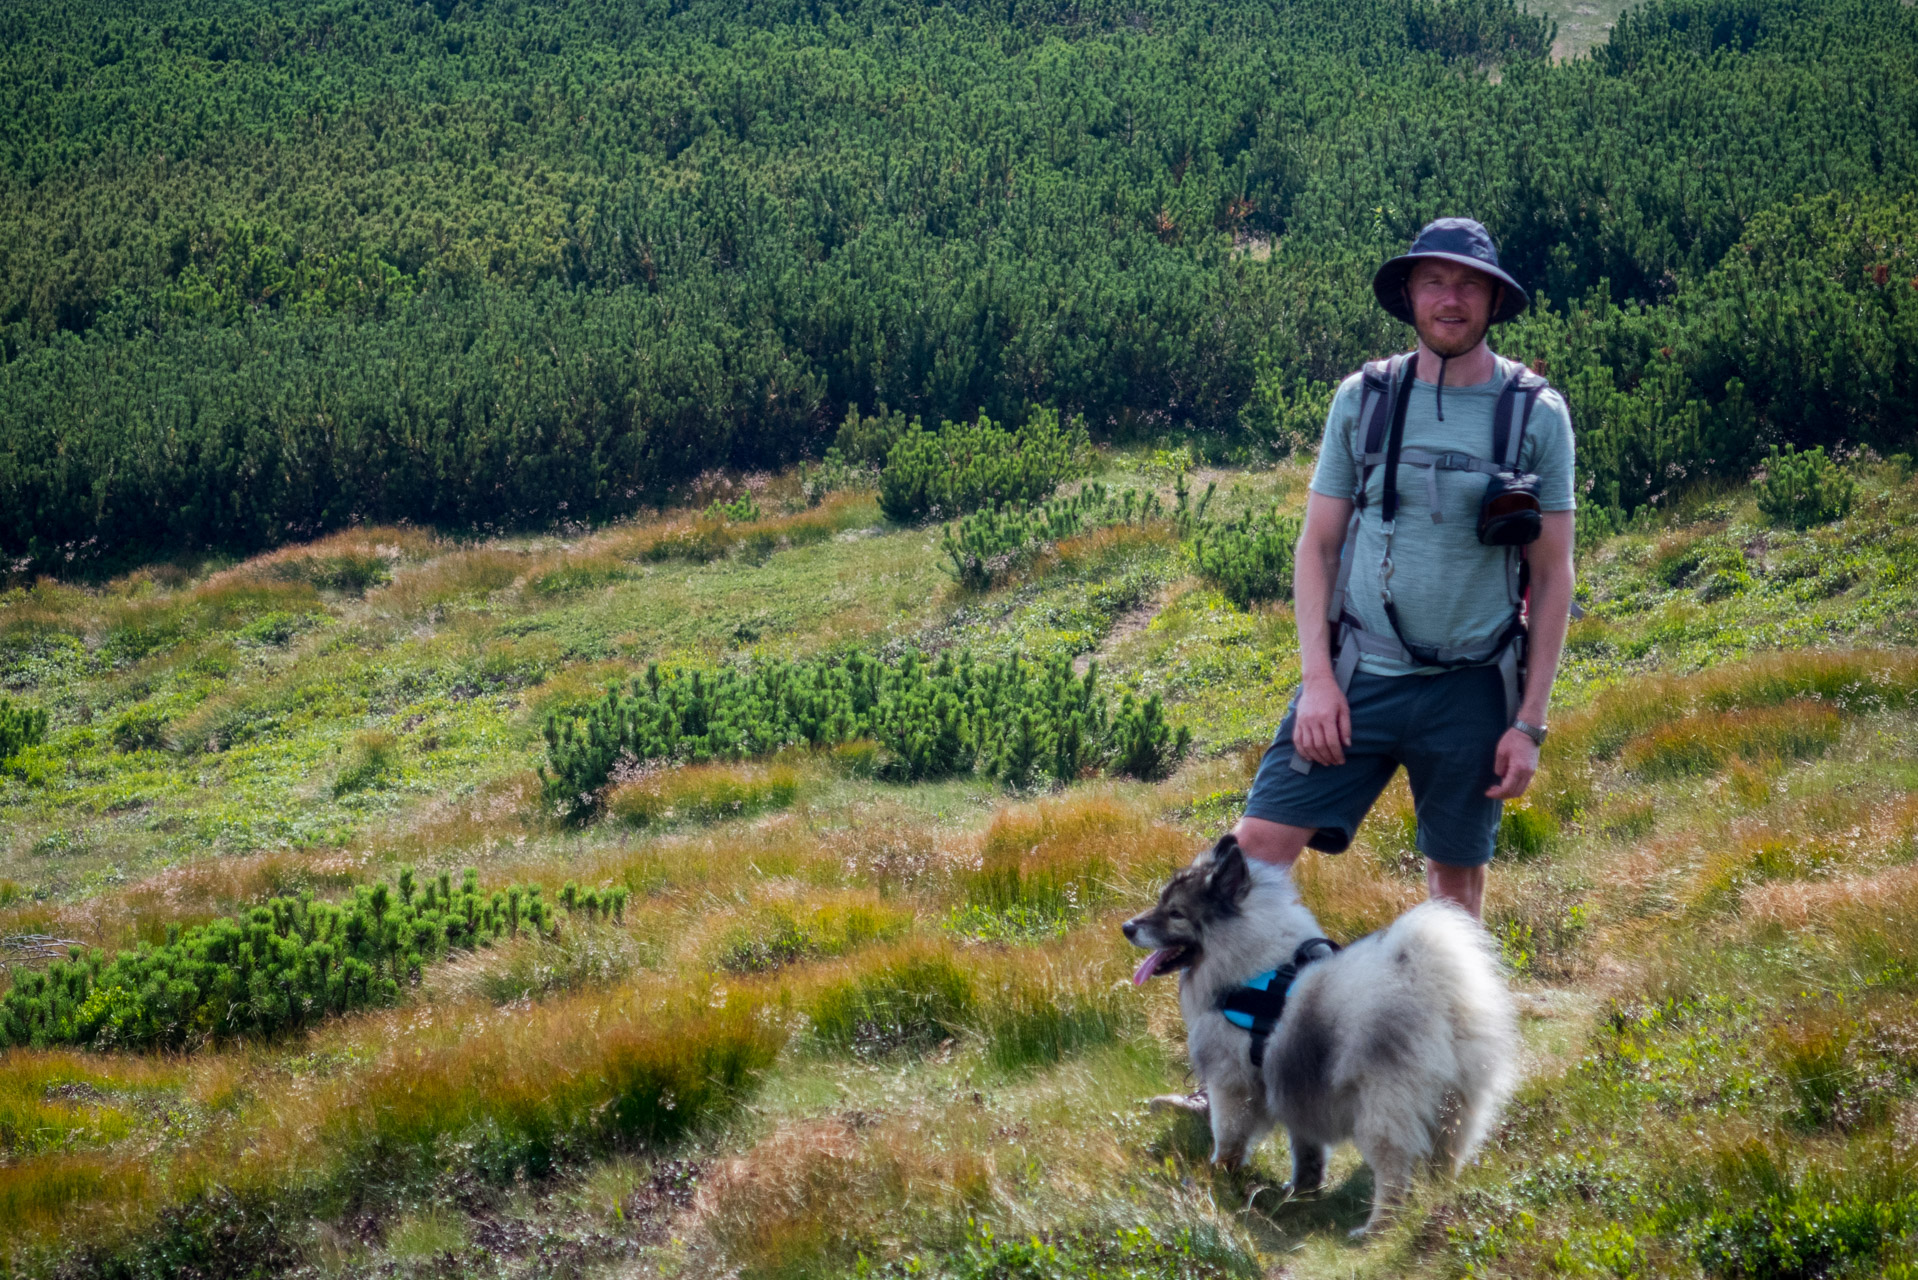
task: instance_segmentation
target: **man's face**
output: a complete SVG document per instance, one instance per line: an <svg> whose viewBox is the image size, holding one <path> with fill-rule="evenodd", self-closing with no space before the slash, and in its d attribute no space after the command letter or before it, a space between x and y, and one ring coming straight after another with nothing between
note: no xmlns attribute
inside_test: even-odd
<svg viewBox="0 0 1918 1280"><path fill-rule="evenodd" d="M1475 349L1484 338L1503 287L1489 275L1460 264L1439 260L1417 263L1407 278L1406 289L1418 334L1431 351L1446 358L1460 357Z"/></svg>

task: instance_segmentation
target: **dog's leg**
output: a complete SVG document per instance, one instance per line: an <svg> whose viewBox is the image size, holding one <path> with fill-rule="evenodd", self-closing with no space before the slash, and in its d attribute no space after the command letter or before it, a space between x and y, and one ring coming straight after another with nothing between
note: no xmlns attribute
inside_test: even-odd
<svg viewBox="0 0 1918 1280"><path fill-rule="evenodd" d="M1231 1087L1214 1087L1209 1089L1211 1127L1214 1138L1213 1163L1235 1169L1243 1165L1251 1151L1263 1136L1265 1128L1258 1109L1244 1091Z"/></svg>
<svg viewBox="0 0 1918 1280"><path fill-rule="evenodd" d="M1293 1195L1314 1194L1322 1188L1326 1169L1327 1149L1324 1145L1304 1140L1296 1131L1288 1130L1288 1142L1292 1155L1292 1177L1287 1191Z"/></svg>
<svg viewBox="0 0 1918 1280"><path fill-rule="evenodd" d="M1448 1092L1440 1109L1439 1122L1434 1134L1434 1148L1431 1161L1433 1167L1449 1175L1456 1175L1472 1143L1477 1123L1468 1099L1460 1093Z"/></svg>
<svg viewBox="0 0 1918 1280"><path fill-rule="evenodd" d="M1373 1207L1366 1223L1349 1234L1356 1239L1372 1234L1386 1225L1409 1196L1414 1172L1419 1162L1417 1155L1379 1136L1368 1142L1363 1135L1358 1135L1358 1145L1374 1176Z"/></svg>

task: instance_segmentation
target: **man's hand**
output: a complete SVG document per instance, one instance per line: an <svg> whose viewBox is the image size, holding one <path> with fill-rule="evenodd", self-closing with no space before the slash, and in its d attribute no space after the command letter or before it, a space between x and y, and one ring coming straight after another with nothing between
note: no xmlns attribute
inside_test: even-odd
<svg viewBox="0 0 1918 1280"><path fill-rule="evenodd" d="M1348 701L1334 679L1327 677L1320 679L1307 679L1303 685L1296 710L1293 740L1296 753L1317 765L1333 766L1345 763L1344 748L1351 744L1351 721Z"/></svg>
<svg viewBox="0 0 1918 1280"><path fill-rule="evenodd" d="M1540 748L1529 737L1514 727L1502 734L1496 749L1494 767L1500 781L1486 791L1486 797L1504 800L1515 799L1523 795L1537 772Z"/></svg>

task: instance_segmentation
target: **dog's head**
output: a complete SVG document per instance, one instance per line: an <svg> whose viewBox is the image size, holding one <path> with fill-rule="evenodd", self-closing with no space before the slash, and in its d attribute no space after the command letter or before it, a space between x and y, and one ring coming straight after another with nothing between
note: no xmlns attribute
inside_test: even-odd
<svg viewBox="0 0 1918 1280"><path fill-rule="evenodd" d="M1250 885L1250 871L1236 837L1229 833L1190 866L1176 873L1163 889L1156 907L1129 920L1121 927L1128 941L1151 952L1136 970L1132 980L1139 985L1158 973L1187 969L1203 955L1205 930L1220 921L1237 915Z"/></svg>

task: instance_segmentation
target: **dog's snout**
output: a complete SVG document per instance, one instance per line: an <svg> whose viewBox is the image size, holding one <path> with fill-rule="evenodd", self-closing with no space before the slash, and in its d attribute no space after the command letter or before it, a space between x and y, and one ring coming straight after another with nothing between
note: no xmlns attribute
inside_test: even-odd
<svg viewBox="0 0 1918 1280"><path fill-rule="evenodd" d="M1128 920L1122 926L1122 932L1128 941L1135 941L1138 928L1138 923L1134 920Z"/></svg>

